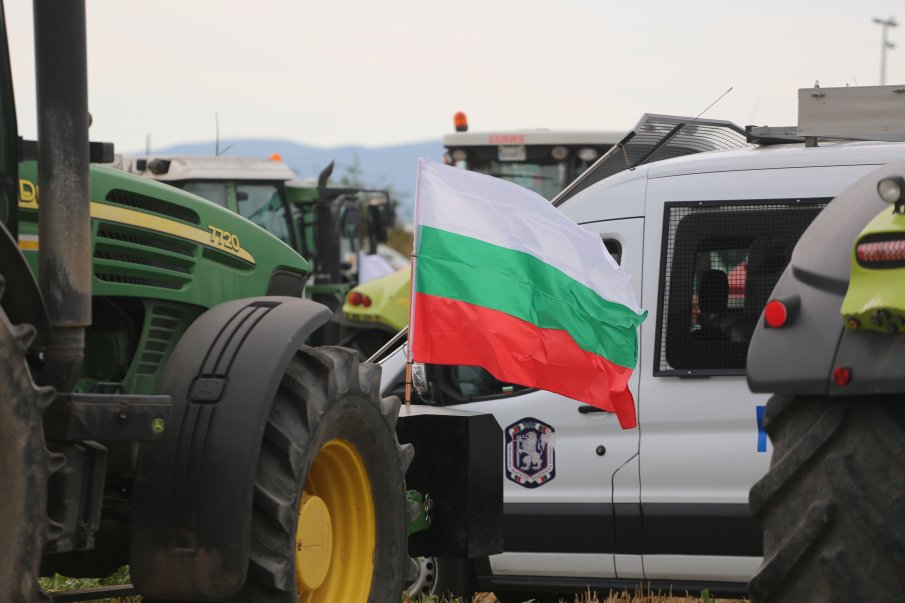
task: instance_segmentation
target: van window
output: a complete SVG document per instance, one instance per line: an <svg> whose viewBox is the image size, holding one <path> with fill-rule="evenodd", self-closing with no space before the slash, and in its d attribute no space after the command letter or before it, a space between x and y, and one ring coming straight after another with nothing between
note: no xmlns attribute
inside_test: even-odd
<svg viewBox="0 0 905 603"><path fill-rule="evenodd" d="M614 239L604 239L604 243L607 250L619 266L621 265L622 245L618 240Z"/></svg>
<svg viewBox="0 0 905 603"><path fill-rule="evenodd" d="M510 395L528 389L523 386L502 382L485 369L475 366L456 365L454 366L435 366L434 374L443 373L438 380L442 385L444 396L452 403L458 403Z"/></svg>
<svg viewBox="0 0 905 603"><path fill-rule="evenodd" d="M829 199L793 199L776 201L668 203L665 208L657 341L654 372L659 376L676 375L743 374L748 344L762 310L778 279L788 263L795 244L810 223L827 203Z"/></svg>

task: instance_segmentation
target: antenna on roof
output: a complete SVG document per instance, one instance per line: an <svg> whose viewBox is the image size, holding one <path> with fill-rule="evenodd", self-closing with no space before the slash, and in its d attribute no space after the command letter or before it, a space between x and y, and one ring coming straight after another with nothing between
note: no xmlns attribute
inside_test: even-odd
<svg viewBox="0 0 905 603"><path fill-rule="evenodd" d="M215 156L219 157L221 154L225 154L233 145L227 145L221 153L219 143L219 121L218 112L215 112Z"/></svg>
<svg viewBox="0 0 905 603"><path fill-rule="evenodd" d="M699 118L729 93L733 90L734 86L730 86L727 90L709 105L694 118L692 122Z"/></svg>
<svg viewBox="0 0 905 603"><path fill-rule="evenodd" d="M699 119L699 118L733 90L734 86L730 86L729 88L702 111L687 123L676 126L676 133L680 129L695 124ZM657 145L644 160L645 163L653 161L655 156L666 146L664 145ZM634 170L637 165L633 166L629 166L627 169Z"/></svg>

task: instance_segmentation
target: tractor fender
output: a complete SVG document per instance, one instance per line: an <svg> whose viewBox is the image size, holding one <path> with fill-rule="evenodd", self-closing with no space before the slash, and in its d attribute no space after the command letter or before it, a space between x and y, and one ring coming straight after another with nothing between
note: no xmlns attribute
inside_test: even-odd
<svg viewBox="0 0 905 603"><path fill-rule="evenodd" d="M328 308L309 300L286 297L259 297L226 302L207 311L192 324L177 345L162 375L161 392L172 396L173 412L166 442L140 446L134 484L130 550L131 577L141 593L149 598L226 599L235 595L243 585L248 571L254 482L265 424L275 395L287 365L307 337L331 317Z"/></svg>
<svg viewBox="0 0 905 603"><path fill-rule="evenodd" d="M841 309L849 285L854 244L865 225L882 210L891 211L891 206L883 202L877 194L877 183L886 176L901 175L905 169L905 162L896 162L873 171L842 192L817 216L796 244L789 264L777 283L770 298L783 301L793 309L783 328L768 328L761 315L749 346L746 369L749 388L755 392L820 395L863 392L857 390L863 386L875 392L880 374L897 383L888 383L879 389L900 387L905 379L900 378L905 351L901 335L891 339L876 333L845 333ZM842 392L836 387L832 377L834 369L841 361L860 377ZM895 354L891 362L878 362L878 353L865 353L880 345L881 340L895 344L884 349L887 354L894 348Z"/></svg>
<svg viewBox="0 0 905 603"><path fill-rule="evenodd" d="M37 348L45 346L50 340L50 323L45 304L40 292L38 284L24 256L19 248L16 240L4 224L0 221L0 280L5 281L12 294L3 297L2 306L10 320L14 324L31 324L37 333L30 347Z"/></svg>

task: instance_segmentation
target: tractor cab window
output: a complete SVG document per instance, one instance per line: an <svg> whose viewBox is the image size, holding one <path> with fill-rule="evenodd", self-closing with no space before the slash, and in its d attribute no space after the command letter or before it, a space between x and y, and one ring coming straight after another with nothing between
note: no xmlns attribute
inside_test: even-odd
<svg viewBox="0 0 905 603"><path fill-rule="evenodd" d="M239 214L272 233L286 243L292 245L286 209L280 187L273 183L236 183L236 194Z"/></svg>
<svg viewBox="0 0 905 603"><path fill-rule="evenodd" d="M468 169L513 182L531 190L551 201L569 182L566 163L562 162L543 164L537 163L515 162L491 161L487 162L475 162L468 165Z"/></svg>
<svg viewBox="0 0 905 603"><path fill-rule="evenodd" d="M226 186L224 182L206 181L188 181L174 184L184 190L213 202L220 206L228 208Z"/></svg>

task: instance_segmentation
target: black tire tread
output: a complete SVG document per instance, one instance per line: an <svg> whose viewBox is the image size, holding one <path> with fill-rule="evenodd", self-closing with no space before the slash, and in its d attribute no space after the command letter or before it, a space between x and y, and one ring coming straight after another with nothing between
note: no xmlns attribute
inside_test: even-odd
<svg viewBox="0 0 905 603"><path fill-rule="evenodd" d="M764 562L748 585L753 602L896 600L905 589L905 574L901 571L905 557L905 486L901 474L905 463L905 403L899 398L884 396L834 398L819 396L772 396L765 411L765 428L775 448L769 473L751 489L751 509L764 528Z"/></svg>
<svg viewBox="0 0 905 603"><path fill-rule="evenodd" d="M62 467L61 455L51 456L45 445L42 426L43 412L55 397L51 387L36 387L24 356L35 336L35 329L29 325L13 325L0 307L0 417L0 436L3 440L0 450L0 492L0 526L5 542L0 559L0 601L18 603L51 600L37 585L43 543L59 534L50 523L46 513L47 485L50 475ZM5 284L0 276L0 296Z"/></svg>
<svg viewBox="0 0 905 603"><path fill-rule="evenodd" d="M293 603L297 601L293 558L291 553L297 517L297 499L287 500L285 494L302 481L312 461L308 443L332 401L345 396L360 396L381 410L387 426L395 426L399 405L379 400L380 367L359 363L358 353L344 348L303 346L288 366L274 400L264 433L254 490L251 551L248 576L245 585L235 600L259 603ZM399 455L406 456L406 448L399 445L394 428L390 430ZM400 465L399 470L404 478L405 469Z"/></svg>

